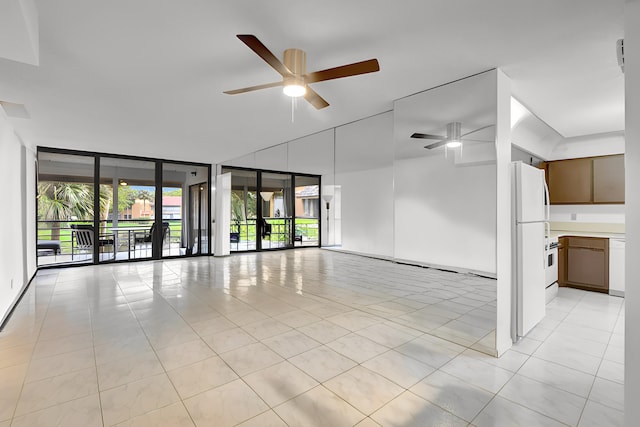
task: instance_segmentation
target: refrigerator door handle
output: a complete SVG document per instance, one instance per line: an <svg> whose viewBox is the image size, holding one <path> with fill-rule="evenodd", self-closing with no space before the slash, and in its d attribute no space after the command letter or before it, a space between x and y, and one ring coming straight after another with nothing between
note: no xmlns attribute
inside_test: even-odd
<svg viewBox="0 0 640 427"><path fill-rule="evenodd" d="M546 197L545 204L546 212L545 225L546 223L545 247L548 248L550 237L550 198L549 191L544 174L542 178Z"/></svg>

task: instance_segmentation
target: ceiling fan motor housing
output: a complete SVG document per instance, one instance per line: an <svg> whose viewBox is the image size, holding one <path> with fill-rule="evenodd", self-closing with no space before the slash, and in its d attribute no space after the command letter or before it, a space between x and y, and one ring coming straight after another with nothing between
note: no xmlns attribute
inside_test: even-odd
<svg viewBox="0 0 640 427"><path fill-rule="evenodd" d="M461 139L461 123L459 122L452 122L447 124L447 139L451 141L460 141Z"/></svg>
<svg viewBox="0 0 640 427"><path fill-rule="evenodd" d="M283 59L283 63L293 74L298 75L302 75L306 74L306 54L304 50L292 48L284 50Z"/></svg>

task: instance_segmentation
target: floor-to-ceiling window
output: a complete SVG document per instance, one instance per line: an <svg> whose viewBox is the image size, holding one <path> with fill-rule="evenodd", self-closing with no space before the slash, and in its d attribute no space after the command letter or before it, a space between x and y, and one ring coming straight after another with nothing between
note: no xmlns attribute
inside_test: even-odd
<svg viewBox="0 0 640 427"><path fill-rule="evenodd" d="M116 260L124 260L152 258L153 232L155 221L155 208L154 204L155 184L155 170L156 166L154 161L134 160L103 156L100 160L100 210L99 227L101 239L113 240L115 244L114 255ZM101 262L108 262L114 259L102 258Z"/></svg>
<svg viewBox="0 0 640 427"><path fill-rule="evenodd" d="M48 152L38 152L37 209L37 254L38 266L63 263L92 263L94 259L94 246L92 230L94 224L95 156ZM114 253L104 241L99 248L99 259L107 259Z"/></svg>
<svg viewBox="0 0 640 427"><path fill-rule="evenodd" d="M223 173L231 172L231 195L230 248L231 252L255 250L257 247L257 225L258 194L257 190L258 186L258 172L251 170L235 169L223 168Z"/></svg>
<svg viewBox="0 0 640 427"><path fill-rule="evenodd" d="M209 169L205 166L168 162L164 162L162 172L162 213L163 235L162 253L163 257L188 254L205 254L209 252L209 218L208 214L210 210L209 187Z"/></svg>
<svg viewBox="0 0 640 427"><path fill-rule="evenodd" d="M315 175L296 174L273 171L264 171L224 166L221 173L231 173L231 195L230 248L231 252L259 250L280 249L304 246L319 246L320 226L319 222L320 208L320 177Z"/></svg>
<svg viewBox="0 0 640 427"><path fill-rule="evenodd" d="M38 219L38 266L74 263L96 263L193 255L210 253L209 202L209 188L210 166L196 163L175 162L137 157L44 148L38 148Z"/></svg>
<svg viewBox="0 0 640 427"><path fill-rule="evenodd" d="M316 176L295 175L294 210L295 210L294 235L294 246L318 246L319 242L320 224L320 178Z"/></svg>
<svg viewBox="0 0 640 427"><path fill-rule="evenodd" d="M259 222L261 249L272 249L289 248L293 246L293 232L292 178L291 174L268 172L262 172L260 192L261 219Z"/></svg>

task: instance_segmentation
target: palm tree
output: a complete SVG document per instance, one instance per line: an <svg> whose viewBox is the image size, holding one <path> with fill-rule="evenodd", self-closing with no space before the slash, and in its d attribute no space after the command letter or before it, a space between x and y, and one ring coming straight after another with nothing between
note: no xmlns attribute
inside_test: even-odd
<svg viewBox="0 0 640 427"><path fill-rule="evenodd" d="M87 184L83 184L59 182L40 182L38 185L38 194L37 198L38 208L38 219L45 221L56 221L51 223L51 240L60 240L60 221L69 221L73 219L80 219L82 220L93 217L93 187Z"/></svg>
<svg viewBox="0 0 640 427"><path fill-rule="evenodd" d="M85 184L62 182L40 182L38 185L38 194L37 199L38 219L42 221L52 221L50 227L52 240L60 240L60 231L61 221L69 221L73 220L90 221L94 219L94 208L93 203L94 197L92 184ZM106 215L110 207L112 196L108 186L100 185L100 211Z"/></svg>
<svg viewBox="0 0 640 427"><path fill-rule="evenodd" d="M154 200L154 196L150 191L146 190L139 190L136 198L143 201L143 212L146 212L146 202Z"/></svg>

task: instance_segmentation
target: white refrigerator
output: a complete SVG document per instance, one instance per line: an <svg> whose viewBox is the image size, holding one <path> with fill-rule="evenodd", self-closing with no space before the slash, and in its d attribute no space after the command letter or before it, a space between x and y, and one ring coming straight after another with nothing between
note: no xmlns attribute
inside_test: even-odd
<svg viewBox="0 0 640 427"><path fill-rule="evenodd" d="M519 161L512 163L512 258L513 266L512 271L513 277L512 284L512 338L514 342L525 335L545 317L545 294L546 246L549 227L549 219L548 190L545 180L544 171Z"/></svg>

